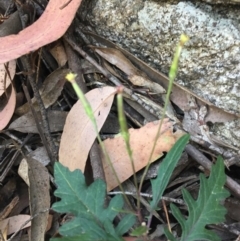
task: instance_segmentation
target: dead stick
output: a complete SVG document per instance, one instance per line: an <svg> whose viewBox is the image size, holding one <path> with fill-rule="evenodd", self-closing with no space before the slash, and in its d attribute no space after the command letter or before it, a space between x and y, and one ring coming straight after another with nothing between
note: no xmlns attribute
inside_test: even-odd
<svg viewBox="0 0 240 241"><path fill-rule="evenodd" d="M23 86L23 90L29 105L32 112L33 117L35 121L37 128L39 132L39 134L43 143L45 147L49 157L52 163L53 165L54 163L52 161L53 159L51 151L47 142L44 134L42 130L42 126L40 125L40 121L39 121L35 110L32 105L30 96L26 86L23 83L22 88Z"/></svg>
<svg viewBox="0 0 240 241"><path fill-rule="evenodd" d="M41 97L37 87L37 85L34 78L32 74L28 74L28 79L32 88L35 97L39 106L40 112L41 114L43 127L45 136L51 152L50 160L51 158L51 163L54 163L57 159L57 149L55 145L51 136L48 120L47 113ZM32 69L31 66L29 58L29 56L23 56L22 55L21 60L26 70L29 71Z"/></svg>

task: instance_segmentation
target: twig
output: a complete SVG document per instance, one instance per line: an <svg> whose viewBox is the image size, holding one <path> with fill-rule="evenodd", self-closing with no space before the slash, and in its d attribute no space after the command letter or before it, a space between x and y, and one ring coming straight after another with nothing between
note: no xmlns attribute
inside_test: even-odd
<svg viewBox="0 0 240 241"><path fill-rule="evenodd" d="M166 201L176 203L181 205L185 205L184 201L181 199L176 199L168 197L164 197L164 195L161 199ZM120 191L114 191L112 192L108 192L108 195L112 195L123 194L123 192ZM150 198L154 197L153 196L152 194L142 193L140 193L140 196ZM129 192L127 191L125 192L124 193L127 195L136 196L137 194L133 192Z"/></svg>
<svg viewBox="0 0 240 241"><path fill-rule="evenodd" d="M60 7L58 8L61 10L68 6L69 4L72 0L68 0L67 2Z"/></svg>
<svg viewBox="0 0 240 241"><path fill-rule="evenodd" d="M42 99L40 95L34 78L32 74L31 74L27 76L30 83L34 93L34 95L36 99L39 106L40 111L42 118L42 122L44 131L44 135L46 138L48 144L49 145L45 146L47 150L49 147L49 149L48 153L51 161L53 164L57 159L57 149L55 145L51 136L48 120L46 110L43 103ZM31 70L31 68L29 58L28 56L24 56L20 58L22 62L25 67L26 70Z"/></svg>
<svg viewBox="0 0 240 241"><path fill-rule="evenodd" d="M24 146L28 152L32 152L32 148L31 150L30 146L26 145L26 143L32 136L32 134L28 134L28 135L25 139L24 141L23 141L14 135L12 134L8 131L5 131L7 132L3 132L12 139L14 140L22 147Z"/></svg>
<svg viewBox="0 0 240 241"><path fill-rule="evenodd" d="M48 154L52 164L54 163L53 160L52 152L51 151L49 147L45 136L42 130L42 128L40 124L40 121L39 121L35 110L32 105L29 93L28 92L27 88L23 83L23 90L29 104L34 119L39 132L39 134Z"/></svg>

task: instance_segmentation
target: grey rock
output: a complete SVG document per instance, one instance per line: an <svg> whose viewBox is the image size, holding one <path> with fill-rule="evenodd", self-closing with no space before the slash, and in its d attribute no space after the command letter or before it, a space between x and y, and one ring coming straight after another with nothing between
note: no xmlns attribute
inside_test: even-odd
<svg viewBox="0 0 240 241"><path fill-rule="evenodd" d="M226 4L224 5L229 4L240 4L240 1L238 0L202 0L205 2L213 4Z"/></svg>
<svg viewBox="0 0 240 241"><path fill-rule="evenodd" d="M211 5L205 2L189 2L129 0L118 1L116 0L97 0L96 4L88 15L88 18L95 27L96 32L119 45L163 73L168 74L175 48L182 33L187 34L190 38L183 51L181 57L177 82L215 105L234 114L240 115L240 18L238 6L228 4L220 5ZM240 147L240 119L231 123L222 124L212 129L229 143L236 146ZM220 0L215 1L206 0L207 2L216 3L223 2ZM230 3L238 3L234 0Z"/></svg>

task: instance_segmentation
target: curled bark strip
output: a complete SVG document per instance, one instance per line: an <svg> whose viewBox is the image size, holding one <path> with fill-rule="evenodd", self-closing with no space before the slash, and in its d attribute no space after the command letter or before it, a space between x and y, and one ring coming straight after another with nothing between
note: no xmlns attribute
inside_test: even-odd
<svg viewBox="0 0 240 241"><path fill-rule="evenodd" d="M13 59L15 59L21 56L37 49L60 38L64 34L71 23L80 4L82 0L72 0L69 4L65 6L67 0L60 0L56 1L54 0L50 0L44 12L40 18L30 26L20 32L16 35L11 35L4 37L0 37L0 63L4 63Z"/></svg>

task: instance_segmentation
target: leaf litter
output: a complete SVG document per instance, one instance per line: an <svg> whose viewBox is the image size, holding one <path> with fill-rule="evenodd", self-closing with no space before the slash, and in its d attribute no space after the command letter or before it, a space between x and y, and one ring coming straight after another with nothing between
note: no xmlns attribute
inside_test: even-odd
<svg viewBox="0 0 240 241"><path fill-rule="evenodd" d="M59 38L64 34L74 17L81 0L61 1L55 1L51 0L41 17L34 23L22 31L17 35L13 35L0 38L0 62L5 63L22 55L26 53L31 53L34 69L27 68L28 72L23 78L27 83L29 74L33 71L40 76L39 90L45 106L48 110L46 115L50 128L50 132L56 144L60 143L60 149L59 154L61 162L72 170L79 169L84 171L89 152L96 137L91 124L87 119L82 109L77 108L72 118L71 114L78 103L74 105L74 94L64 87L65 81L64 76L70 70L66 68L65 42L63 45L56 42L46 47L47 53L50 51L56 62L55 66L62 67L58 69L48 67L48 61L38 52L33 51ZM13 176L19 179L16 172L17 161L7 175L3 173L7 163L15 159L14 151L18 152L19 147L25 151L29 160L38 159L31 162L32 173L28 171L28 166L19 166L19 171L24 171L28 179L30 173L30 197L31 215L37 214L32 223L32 241L37 237L43 241L47 226L59 225L59 221L48 221L49 215L48 210L52 193L49 189L49 173L52 169L44 167L50 161L44 142L39 138L38 131L28 104L15 111L20 116L17 120L14 112L16 100L16 93L21 94L20 79L15 74L15 66L10 61L8 68L16 90L11 85L11 80L4 77L4 85L2 91L2 97L7 91L14 90L3 102L1 100L0 125L2 130L6 129L6 134L13 134L12 139L1 133L0 158L0 175L6 175L3 185ZM104 47L92 47L101 57L111 65L119 71L111 72L122 80L125 85L124 73L133 86L143 86L156 93L164 93L169 81L164 75L152 69L131 54L99 36L94 35L98 43ZM129 121L131 137L131 143L136 169L139 170L146 166L156 130L157 124L152 122L139 129L133 129L137 126ZM236 118L233 114L225 112L195 95L184 88L175 84L171 98L172 102L184 111L188 106L186 94L193 95L199 105L206 105L209 111L206 119L211 122L226 121ZM112 137L104 141L107 149L119 174L121 182L128 179L133 174L126 154L125 145L120 136ZM25 208L29 206L28 200L22 203L23 196L19 195L2 205L9 218L3 215L5 227L0 229L9 231L11 228L6 228L7 222L12 229L11 233L16 231L30 216L21 213L28 213ZM159 138L154 154L151 162L162 157L185 132L177 131L175 123L165 119L162 133ZM114 98L115 88L111 87L96 87L93 92L93 97L100 107L94 108L100 130L108 115ZM109 206L99 208L100 223L105 216L111 214L111 220L104 223L104 228L100 230L95 224L88 220L82 228L88 229L88 224L93 224L92 234L96 236L96 229L104 238L108 230L114 236L112 228L113 212L108 208L117 203L116 207L121 208L119 197L112 199ZM87 187L83 175L80 182L81 187L89 194L95 203L95 208L97 200L101 205L105 194L105 185L102 181ZM70 201L70 196L65 198L62 181L71 180L70 186L76 188L74 179L76 171L72 173L62 167L58 166L58 171L62 170L60 184L56 194L62 197L61 203ZM109 85L108 80L101 76L95 66L87 64L85 67L81 65L83 77L87 82L92 78L105 85ZM104 166L108 191L117 186L108 165L104 161ZM130 226L126 226L126 219L122 219L121 225L117 227L120 234L127 232ZM28 88L33 99L33 105L40 121L42 117L39 111L39 107L35 104L35 94ZM25 183L21 179L20 186L14 186L12 190L18 193L19 189L27 191ZM76 194L82 198L87 206L93 203L77 189ZM63 127L69 109L68 120L65 125L62 138L59 134ZM67 234L66 225L71 225L67 223L62 226L61 232ZM38 65L35 59L39 55L43 61ZM59 106L61 110L53 110L55 103ZM42 78L44 72L51 74L46 78ZM101 95L107 89L106 99ZM23 141L29 135L31 140ZM132 216L126 217L133 222ZM26 71L19 65L20 71ZM147 93L143 100L147 102ZM233 208L228 208L229 212L233 212ZM236 204L236 197L231 201ZM238 210L239 204L233 207ZM43 133L48 130L44 126ZM0 85L3 83L2 78L0 78ZM11 142L5 142L6 137ZM70 212L75 207L69 207ZM100 132L103 138L105 133ZM86 178L90 177L87 171ZM106 106L105 100L109 98ZM31 226L30 221L26 226ZM83 58L81 62L87 62ZM22 208L17 207L21 203ZM78 218L73 222L79 222ZM9 129L6 128L10 122ZM176 115L173 110L172 115ZM62 209L56 205L57 209ZM156 101L153 97L152 102Z"/></svg>
<svg viewBox="0 0 240 241"><path fill-rule="evenodd" d="M135 169L137 172L146 166L148 162L159 125L159 121L155 121L147 124L143 127L139 129L129 129L131 150L132 150ZM118 177L121 183L126 180L133 175L133 171L131 167L131 163L126 149L126 144L121 136L117 136L114 138L105 140L104 143L109 156L114 168L118 174ZM169 151L177 140L185 133L181 131L173 132L173 126L172 122L167 119L164 119L156 145L150 162L152 162L163 156L163 153ZM106 178L107 186L108 191L118 186L117 181L111 170L110 166L107 161L103 157L103 164Z"/></svg>
<svg viewBox="0 0 240 241"><path fill-rule="evenodd" d="M16 103L16 93L14 88L12 84L8 87L8 88L6 92L0 98L0 130L2 130L7 126L13 115L15 109Z"/></svg>
<svg viewBox="0 0 240 241"><path fill-rule="evenodd" d="M11 83L11 81L14 77L16 69L16 61L14 60L11 61L7 63L4 63L0 64L0 96L2 96L5 92L5 91Z"/></svg>
<svg viewBox="0 0 240 241"><path fill-rule="evenodd" d="M38 130L36 125L35 120L31 112L26 112L28 113L24 114L18 118L11 122L10 126L9 124L9 129L10 129L25 133L38 133ZM68 112L56 110L49 110L47 114L47 115L49 122L49 127L51 132L55 132L62 131L64 126L65 122ZM40 111L36 111L36 115L37 115L39 119L41 116L39 112Z"/></svg>
<svg viewBox="0 0 240 241"><path fill-rule="evenodd" d="M70 71L67 69L57 69L48 76L39 90L44 106L47 108L56 102L61 93L66 80L65 79L65 75ZM29 112L30 108L28 103L25 103L25 104L16 109L15 113L18 115L23 115ZM39 107L35 97L32 100L32 104L35 109L35 110L39 110Z"/></svg>
<svg viewBox="0 0 240 241"><path fill-rule="evenodd" d="M92 47L98 54L112 64L117 66L120 69L128 76L128 80L134 85L136 86L140 86L148 88L153 92L157 94L161 94L166 93L166 90L160 85L150 80L144 72L138 69L118 50L114 48L108 48Z"/></svg>

